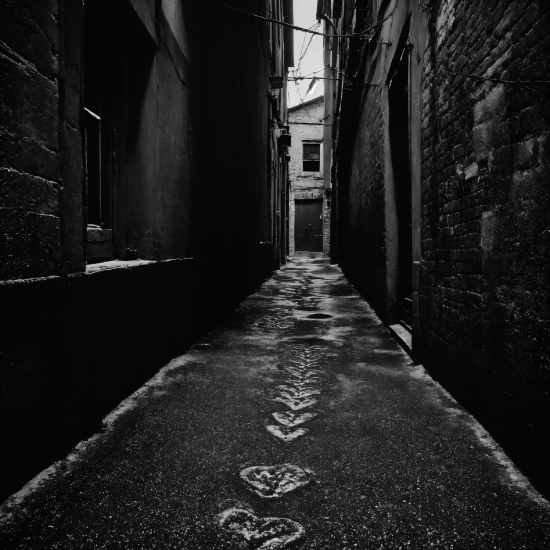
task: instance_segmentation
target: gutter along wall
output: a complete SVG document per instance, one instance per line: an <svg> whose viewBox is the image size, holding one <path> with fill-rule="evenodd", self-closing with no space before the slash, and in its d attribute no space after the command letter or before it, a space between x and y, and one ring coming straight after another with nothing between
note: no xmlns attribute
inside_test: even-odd
<svg viewBox="0 0 550 550"><path fill-rule="evenodd" d="M83 4L61 0L32 8L8 1L0 23L0 58L7 75L0 86L3 110L0 149L1 269L0 422L3 472L0 498L8 496L54 460L61 458L78 442L101 428L101 419L124 398L222 318L270 274L275 264L272 194L281 192L269 170L269 145L278 130L271 126L270 79L273 70L283 75L283 39L270 46L270 29L266 23L228 12L203 1L116 0L109 4L109 25L94 30L110 43L109 57L96 66L105 89L95 88L86 47L95 36L87 31ZM85 226L92 213L86 201L86 184L90 193L90 134L84 107L103 93L107 99L101 104L102 144L103 219L92 231ZM258 2L232 2L238 8L265 16L271 10L283 17L279 0ZM88 17L102 2L87 1ZM278 147L272 154L277 165L284 151Z"/></svg>
<svg viewBox="0 0 550 550"><path fill-rule="evenodd" d="M398 166L408 165L410 184L410 247L413 355L480 420L540 491L549 494L550 426L548 363L549 315L547 237L550 231L548 181L550 167L546 153L550 126L548 85L527 84L531 81L549 80L550 41L548 36L549 8L539 2L492 1L488 4L450 0L426 3L365 0L355 12L352 2L344 2L342 18L336 22L342 33L364 30L396 10L378 29L367 47L356 39L342 41L338 68L345 71L347 83L338 89L339 107L335 135L333 192L338 203L337 238L330 253L388 326L401 320L399 315L400 267L403 263ZM408 57L408 97L401 126L408 141L408 158L395 163L395 104L391 83L396 77L402 50ZM464 77L461 73L526 83L493 82Z"/></svg>

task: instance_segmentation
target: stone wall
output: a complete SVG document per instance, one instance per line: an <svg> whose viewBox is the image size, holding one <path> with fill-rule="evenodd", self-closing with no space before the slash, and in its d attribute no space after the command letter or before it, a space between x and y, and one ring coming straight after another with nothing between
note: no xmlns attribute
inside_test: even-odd
<svg viewBox="0 0 550 550"><path fill-rule="evenodd" d="M60 144L58 112L59 100L59 58L58 5L54 0L37 4L8 0L3 3L0 21L0 64L4 85L0 86L0 258L0 279L23 277L49 276L59 271L61 256L61 241L59 196L61 185Z"/></svg>

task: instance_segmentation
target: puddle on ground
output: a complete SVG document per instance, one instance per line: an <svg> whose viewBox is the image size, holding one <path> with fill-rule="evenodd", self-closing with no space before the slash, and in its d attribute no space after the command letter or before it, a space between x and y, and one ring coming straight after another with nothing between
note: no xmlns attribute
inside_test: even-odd
<svg viewBox="0 0 550 550"><path fill-rule="evenodd" d="M314 319L325 319L332 318L333 316L329 314L321 313L313 313L315 314L308 315L307 318Z"/></svg>

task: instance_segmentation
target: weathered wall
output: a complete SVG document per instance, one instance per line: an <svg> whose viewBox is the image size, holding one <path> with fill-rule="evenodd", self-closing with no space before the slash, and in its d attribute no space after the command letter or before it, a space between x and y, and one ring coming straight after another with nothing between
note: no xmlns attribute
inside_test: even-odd
<svg viewBox="0 0 550 550"><path fill-rule="evenodd" d="M141 96L133 98L134 104L128 106L128 128L127 173L124 192L124 198L119 201L118 235L122 234L125 248L118 244L119 258L132 259L131 254L143 259L158 260L192 256L191 245L192 224L191 197L192 148L198 146L193 141L193 128L196 123L191 114L197 103L192 93L192 70L190 62L182 48L188 35L186 25L190 23L183 16L181 9L177 9L169 2L163 2L156 24L155 43L147 34L144 28L131 27L129 39L129 86L143 86Z"/></svg>
<svg viewBox="0 0 550 550"><path fill-rule="evenodd" d="M323 199L323 249L325 254L329 254L330 244L330 207L325 199L325 175L326 169L324 160L326 156L323 142L323 134L325 113L323 97L306 102L303 106L299 105L289 109L288 120L292 137L292 145L290 149L290 187L289 224L289 247L291 256L295 253L295 200L301 200L295 198L295 193L309 192L316 191L315 196ZM303 172L303 141L311 141L321 142L321 170L317 173ZM310 125L313 123L319 123L319 125Z"/></svg>
<svg viewBox="0 0 550 550"><path fill-rule="evenodd" d="M344 233L349 237L343 250L342 259L344 271L361 293L365 295L377 312L384 318L386 293L386 259L385 236L386 232L384 170L384 124L381 101L381 93L378 87L368 87L366 91L366 101L363 102L355 140L352 145L352 159L347 187L347 218L342 218L348 227Z"/></svg>
<svg viewBox="0 0 550 550"><path fill-rule="evenodd" d="M391 186L391 150L388 146L387 75L405 18L411 13L410 131L413 215L413 353L485 426L544 494L549 494L550 428L548 357L549 330L548 295L549 178L550 86L529 81L550 81L550 8L545 2L504 0L485 3L444 0L431 3L428 11L420 10L417 2L400 2L397 10L373 37L392 44L368 48L361 59L353 46L343 52L349 77L359 73L358 85L344 88L336 145L340 262L345 272L387 323L392 321L392 271L394 203ZM382 13L371 11L376 2L365 2L368 14L358 14L356 22L358 31L387 14L397 3L382 4ZM463 76L473 75L504 80L495 82ZM378 84L359 89L361 81Z"/></svg>
<svg viewBox="0 0 550 550"><path fill-rule="evenodd" d="M112 93L131 98L115 125L118 134L117 165L113 165L113 249L115 259L131 260L137 257L157 260L203 254L198 249L216 251L207 262L224 263L219 254L223 249L228 261L238 256L254 265L273 239L273 225L269 211L274 199L267 181L268 150L265 145L269 131L270 106L268 100L270 68L281 70L269 61L267 25L212 6L194 2L184 5L167 0L158 4L162 8L155 18L155 1L135 0L129 3L117 0L117 14L122 13L120 32L121 55L120 74L128 73L130 94L117 83ZM38 9L31 4L10 2L3 8L1 32L5 81L11 85L2 87L2 174L2 254L1 279L60 274L84 270L85 233L82 201L83 171L81 114L82 98L83 4L62 1ZM211 21L218 36L228 47L220 48L220 41L213 41L196 26L191 34L188 28L192 21ZM241 74L234 68L237 59L247 59L252 71ZM194 191L207 187L211 190L202 204L199 193L193 209ZM201 220L200 237L192 244L193 220ZM209 183L191 187L192 172ZM266 6L251 2L249 8L265 15ZM201 159L193 150L199 140L205 153ZM219 79L233 84L222 91ZM242 163L241 152L246 151L248 163ZM204 129L222 127L223 131L209 132ZM199 76L194 88L192 82L194 71ZM136 81L142 89L138 95L134 91ZM140 64L139 74L134 75L136 62ZM284 112L284 97L278 110ZM280 65L281 53L274 53ZM270 155L277 160L277 148ZM194 66L190 57L195 50Z"/></svg>
<svg viewBox="0 0 550 550"><path fill-rule="evenodd" d="M81 128L82 88L83 4L61 1L39 7L28 3L9 2L4 6L0 31L4 83L10 83L1 87L2 129L0 206L3 210L0 279L12 279L78 272L84 270L83 183L82 132ZM150 74L138 113L139 127L132 126L132 137L127 144L130 151L125 151L126 119L117 128L120 142L116 186L113 190L115 249L117 258L127 259L129 249L140 258L162 259L189 255L190 223L190 147L191 135L189 87L190 69L180 45L185 39L181 13L168 3L159 16L159 37L156 45L150 33L157 33L151 13L155 3L134 2L137 15L119 1L124 11L123 21L132 29L120 28L120 35L127 38L129 54L145 41L149 41L150 59ZM179 27L179 38L174 36L172 27Z"/></svg>
<svg viewBox="0 0 550 550"><path fill-rule="evenodd" d="M77 2L51 2L44 6L15 2L2 7L0 31L3 73L0 102L3 140L0 144L0 222L4 239L0 249L0 300L2 304L0 327L0 432L6 452L2 453L0 469L11 474L0 476L0 499L12 493L53 460L62 457L76 443L99 429L101 418L173 356L182 351L224 312L205 311L197 305L202 290L196 261L176 259L190 256L190 174L195 165L190 161L191 137L190 70L166 17L160 17L157 30L150 11L154 3L135 2L139 17L124 3L116 4L123 16L119 39L138 42L143 36L151 53L150 78L135 138L141 149L134 159L119 147L117 188L113 197L116 211L117 257L125 259L126 247L134 248L140 257L155 260L174 258L169 263L121 262L104 271L84 265L86 238L83 217L82 95L83 5ZM125 125L117 126L120 144L124 143ZM158 31L158 46L149 33ZM121 118L125 124L126 109Z"/></svg>
<svg viewBox="0 0 550 550"><path fill-rule="evenodd" d="M411 45L410 88L411 121L403 120L403 128L410 136L411 179L413 191L419 188L420 172L420 79L423 69L419 62L424 46L424 30L426 18L415 1L406 1L383 8L389 10L397 8L392 17L379 26L371 43L367 46L358 42L339 54L347 62L349 74L353 74L342 91L342 107L337 134L336 177L338 181L339 258L343 270L387 324L397 322L398 262L398 216L397 196L390 139L389 91L388 80L404 47L404 40L408 37ZM368 28L385 15L375 10L380 8L377 3L365 2L365 8L355 20L347 20L349 27L341 32L352 32L354 27L359 31ZM419 231L415 231L413 222L413 259L417 260L420 250ZM420 206L413 193L413 219L418 226Z"/></svg>
<svg viewBox="0 0 550 550"><path fill-rule="evenodd" d="M425 77L423 111L422 255L420 297L420 321L424 361L428 368L448 384L479 417L539 487L549 493L549 387L549 267L548 263L550 157L548 153L550 130L550 86L489 82L466 78L459 73L516 81L550 80L550 6L545 2L527 1L458 2L453 0L438 2L434 10L424 62Z"/></svg>
<svg viewBox="0 0 550 550"><path fill-rule="evenodd" d="M122 262L106 270L94 266L87 274L0 283L0 300L3 310L0 319L1 342L0 351L0 437L3 442L3 451L0 455L0 500L17 490L53 461L64 457L75 444L101 429L101 419L124 398L134 391L169 360L180 353L205 331L211 320L203 314L199 296L200 280L196 264L191 260L175 260L166 262Z"/></svg>
<svg viewBox="0 0 550 550"><path fill-rule="evenodd" d="M116 38L121 70L113 92L117 101L130 98L115 120L118 147L107 168L113 176L113 252L118 261L102 264L85 265L86 236L83 193L83 68L84 3L61 0L39 6L30 2L5 2L0 20L0 62L4 71L0 87L0 225L0 377L0 437L7 452L0 453L1 484L0 499L9 495L55 459L61 458L80 440L100 429L101 418L171 358L183 352L195 339L220 320L271 273L273 266L273 183L270 179L270 154L278 165L280 148L269 149L276 135L270 120L275 118L268 99L270 68L268 29L264 22L255 22L199 0L183 3L170 0L119 0L108 7L121 19ZM266 16L266 3L250 2L234 2L235 6ZM279 115L286 116L282 101Z"/></svg>
<svg viewBox="0 0 550 550"><path fill-rule="evenodd" d="M0 279L10 278L48 276L59 272L61 259L61 244L59 192L61 184L60 147L58 127L59 90L58 85L59 52L58 7L55 0L39 4L15 1L3 2L0 23L0 64L3 84L0 88L0 223Z"/></svg>
<svg viewBox="0 0 550 550"><path fill-rule="evenodd" d="M193 66L198 82L197 93L201 100L201 117L200 124L202 131L201 176L207 183L196 188L197 216L196 253L208 291L208 299L214 308L221 304L236 303L252 290L268 272L273 251L273 220L270 207L274 198L270 177L272 154L270 154L272 126L270 122L270 102L268 98L270 69L267 29L265 22L248 18L206 2L195 2L196 21L208 21L208 32L204 32L204 24L196 25L191 31L194 46ZM266 5L252 0L240 1L234 0L227 4L265 16ZM241 68L246 59L246 71Z"/></svg>

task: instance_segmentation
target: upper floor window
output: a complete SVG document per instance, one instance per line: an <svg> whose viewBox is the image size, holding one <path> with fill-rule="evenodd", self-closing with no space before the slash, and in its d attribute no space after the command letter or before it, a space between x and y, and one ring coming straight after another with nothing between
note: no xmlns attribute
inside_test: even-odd
<svg viewBox="0 0 550 550"><path fill-rule="evenodd" d="M303 172L320 172L321 160L321 143L303 143Z"/></svg>

